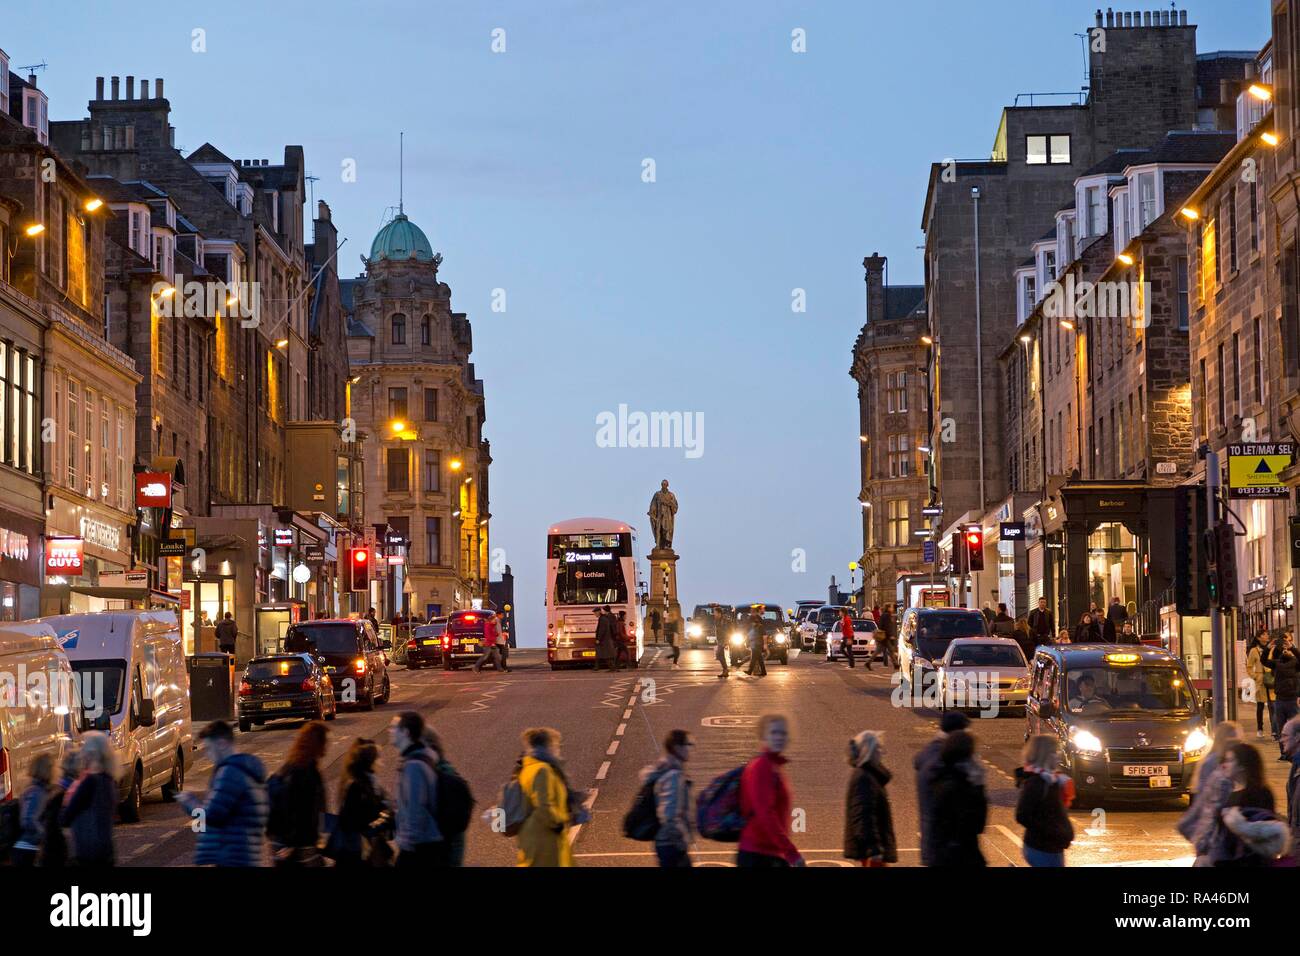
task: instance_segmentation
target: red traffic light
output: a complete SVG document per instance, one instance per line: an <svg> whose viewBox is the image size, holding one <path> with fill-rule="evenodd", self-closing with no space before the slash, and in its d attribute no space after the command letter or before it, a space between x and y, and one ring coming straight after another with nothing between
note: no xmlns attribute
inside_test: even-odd
<svg viewBox="0 0 1300 956"><path fill-rule="evenodd" d="M364 563L368 560L368 552L364 549L355 549L353 553L353 558L354 562L359 564Z"/></svg>
<svg viewBox="0 0 1300 956"><path fill-rule="evenodd" d="M978 531L968 531L966 534L967 543L972 546L977 546L981 544L982 540L982 533Z"/></svg>

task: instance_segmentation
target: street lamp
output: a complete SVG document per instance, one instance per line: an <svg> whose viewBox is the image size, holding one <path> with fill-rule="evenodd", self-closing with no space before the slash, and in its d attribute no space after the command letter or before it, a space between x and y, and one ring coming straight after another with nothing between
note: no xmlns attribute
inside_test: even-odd
<svg viewBox="0 0 1300 956"><path fill-rule="evenodd" d="M1257 83L1253 83L1248 88L1248 92L1257 99L1263 101L1269 101L1272 97L1272 90L1271 86Z"/></svg>

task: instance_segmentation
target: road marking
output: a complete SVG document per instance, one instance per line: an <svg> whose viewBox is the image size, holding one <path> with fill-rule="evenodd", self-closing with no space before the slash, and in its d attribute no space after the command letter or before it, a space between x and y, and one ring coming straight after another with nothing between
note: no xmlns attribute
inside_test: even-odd
<svg viewBox="0 0 1300 956"><path fill-rule="evenodd" d="M599 788L592 788L588 793L588 795L583 805L589 812L594 805L599 792ZM584 824L578 824L571 828L568 836L570 847L574 846L581 831Z"/></svg>
<svg viewBox="0 0 1300 956"><path fill-rule="evenodd" d="M611 762L607 760L603 762L597 772L596 777L597 780L604 780L611 766Z"/></svg>
<svg viewBox="0 0 1300 956"><path fill-rule="evenodd" d="M1006 838L1016 845L1017 848L1023 848L1023 842L1020 836L1019 836L1003 824L995 824L995 829L999 830Z"/></svg>
<svg viewBox="0 0 1300 956"><path fill-rule="evenodd" d="M632 708L628 708L623 714L622 720L626 720L630 718L633 712Z"/></svg>
<svg viewBox="0 0 1300 956"><path fill-rule="evenodd" d="M617 751L619 747L620 741L615 739L610 745L607 751L607 756L613 756Z"/></svg>
<svg viewBox="0 0 1300 956"><path fill-rule="evenodd" d="M626 730L627 724L625 723L620 723L615 732L615 736L619 736L620 737L624 735Z"/></svg>
<svg viewBox="0 0 1300 956"><path fill-rule="evenodd" d="M481 696L471 704L470 708L462 713L479 713L488 711L491 703L493 703L495 698L508 686L508 682L502 681L496 685L495 689L489 690L484 690Z"/></svg>

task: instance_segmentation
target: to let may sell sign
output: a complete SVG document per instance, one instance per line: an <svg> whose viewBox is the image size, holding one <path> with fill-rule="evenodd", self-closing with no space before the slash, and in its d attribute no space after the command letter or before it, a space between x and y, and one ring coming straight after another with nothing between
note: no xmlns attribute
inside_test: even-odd
<svg viewBox="0 0 1300 956"><path fill-rule="evenodd" d="M1292 465L1294 457L1294 442L1274 442L1270 443L1238 443L1228 445L1228 475L1229 497L1234 499L1267 498L1288 498L1289 490L1282 480L1281 473Z"/></svg>

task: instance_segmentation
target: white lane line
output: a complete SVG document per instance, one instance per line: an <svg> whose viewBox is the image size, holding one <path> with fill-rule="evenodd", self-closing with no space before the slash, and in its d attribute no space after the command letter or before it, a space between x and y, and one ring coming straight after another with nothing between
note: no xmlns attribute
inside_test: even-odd
<svg viewBox="0 0 1300 956"><path fill-rule="evenodd" d="M620 737L624 735L626 730L627 724L625 723L620 723L620 725L616 728L615 735L616 736Z"/></svg>
<svg viewBox="0 0 1300 956"><path fill-rule="evenodd" d="M597 772L596 777L597 780L604 780L611 766L611 762L607 760L603 762Z"/></svg>
<svg viewBox="0 0 1300 956"><path fill-rule="evenodd" d="M634 693L629 699L627 705L629 708L634 707L637 697Z"/></svg>
<svg viewBox="0 0 1300 956"><path fill-rule="evenodd" d="M1006 826L1001 824L995 824L995 829L999 830L1004 836L1019 848L1023 848L1023 842L1021 838Z"/></svg>
<svg viewBox="0 0 1300 956"><path fill-rule="evenodd" d="M593 788L588 791L588 796L583 805L589 812L593 807L599 792L599 788ZM579 824L569 829L569 842L571 847L575 844L584 824Z"/></svg>
<svg viewBox="0 0 1300 956"><path fill-rule="evenodd" d="M634 711L630 708L624 711L622 719L626 720L630 718L633 712Z"/></svg>
<svg viewBox="0 0 1300 956"><path fill-rule="evenodd" d="M619 747L620 741L616 739L612 742L607 750L607 756L613 756L617 751Z"/></svg>

